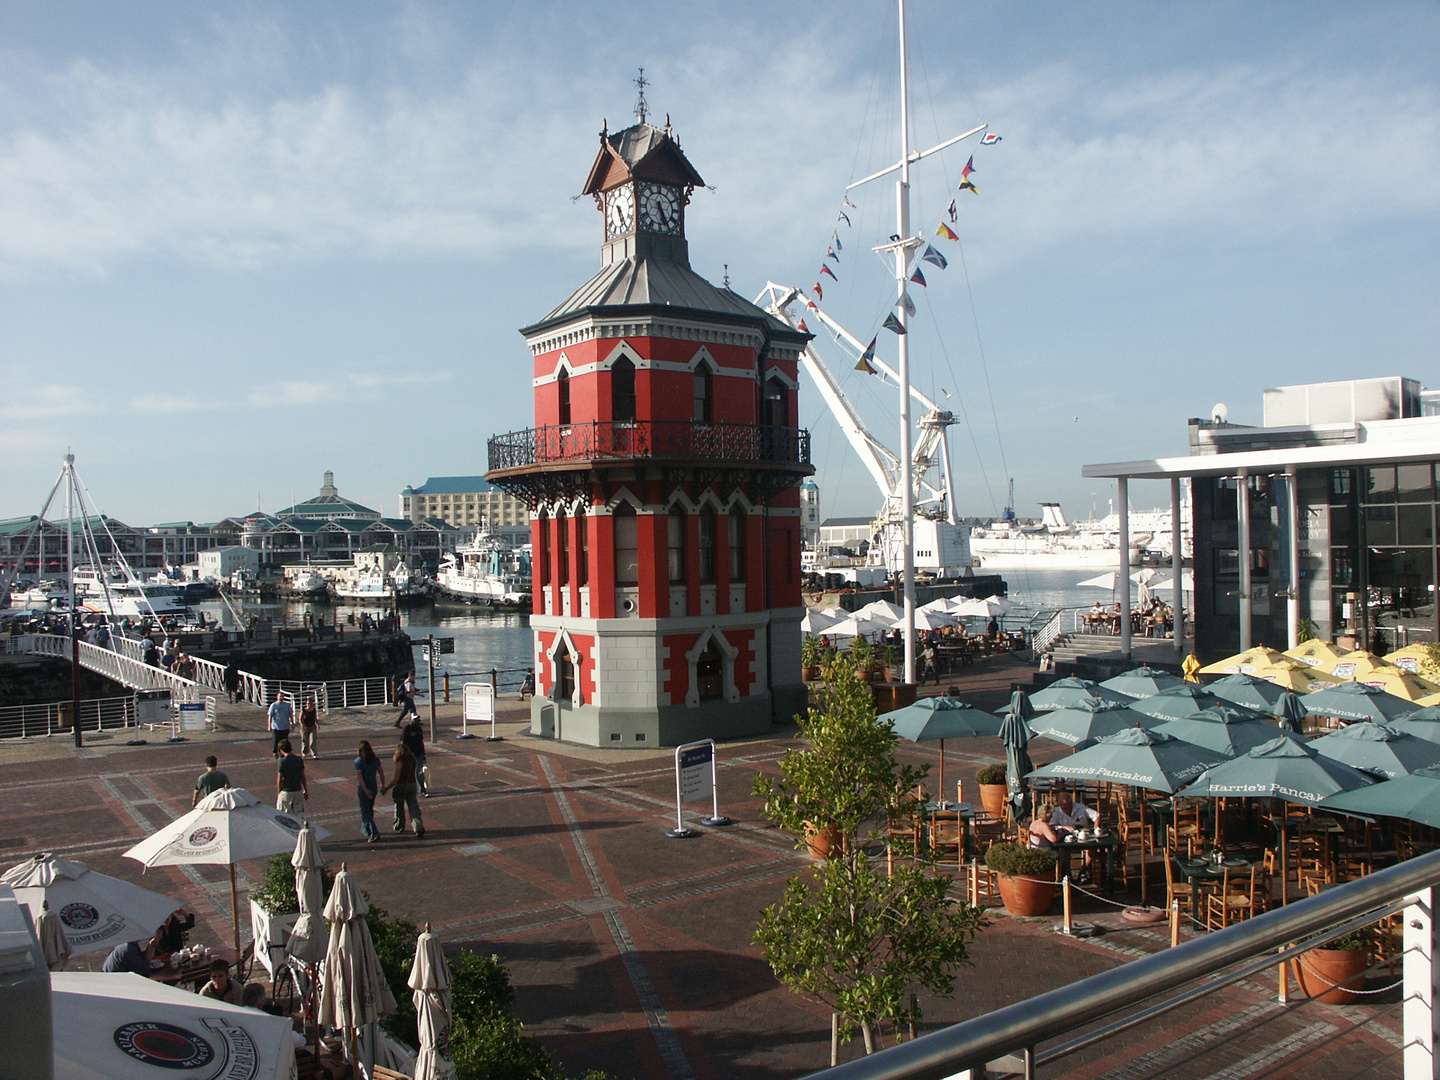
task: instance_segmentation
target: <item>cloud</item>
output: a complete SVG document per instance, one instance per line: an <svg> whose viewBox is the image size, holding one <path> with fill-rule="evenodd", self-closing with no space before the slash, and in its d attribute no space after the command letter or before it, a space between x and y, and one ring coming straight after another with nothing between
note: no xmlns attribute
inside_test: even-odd
<svg viewBox="0 0 1440 1080"><path fill-rule="evenodd" d="M146 413L173 414L192 412L198 413L211 404L198 399L162 394L148 394L131 399L130 407L133 411Z"/></svg>
<svg viewBox="0 0 1440 1080"><path fill-rule="evenodd" d="M448 381L452 376L448 371L378 372L353 372L336 381L284 380L276 384L259 386L245 396L251 406L261 408L322 404L339 405L379 401L394 387L432 384Z"/></svg>
<svg viewBox="0 0 1440 1080"><path fill-rule="evenodd" d="M93 391L77 386L50 383L30 385L13 376L6 379L4 392L0 396L0 419L19 421L31 421L50 418L91 415L102 411L102 405L95 400Z"/></svg>

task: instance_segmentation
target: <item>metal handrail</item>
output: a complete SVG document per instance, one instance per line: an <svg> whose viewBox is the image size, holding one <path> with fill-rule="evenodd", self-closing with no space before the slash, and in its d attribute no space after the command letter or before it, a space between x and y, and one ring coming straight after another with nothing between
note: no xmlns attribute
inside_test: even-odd
<svg viewBox="0 0 1440 1080"><path fill-rule="evenodd" d="M1382 909L1416 893L1440 885L1440 852L1432 852L1297 902L1086 979L812 1075L830 1080L939 1080L1017 1051L1024 1051L1033 1063L1033 1048L1044 1041L1070 1033L1081 1026L1223 970L1367 914L1379 917Z"/></svg>
<svg viewBox="0 0 1440 1080"><path fill-rule="evenodd" d="M1038 656L1049 651L1054 643L1063 633L1063 617L1064 609L1058 609L1049 613L1049 617L1042 627L1034 631L1032 638L1034 654ZM1041 611L1041 615L1047 614Z"/></svg>
<svg viewBox="0 0 1440 1080"><path fill-rule="evenodd" d="M488 443L489 470L502 470L552 462L583 461L611 458L666 458L761 462L807 466L810 459L810 434L808 430L774 427L766 425L677 421L594 421L529 429L493 436Z"/></svg>

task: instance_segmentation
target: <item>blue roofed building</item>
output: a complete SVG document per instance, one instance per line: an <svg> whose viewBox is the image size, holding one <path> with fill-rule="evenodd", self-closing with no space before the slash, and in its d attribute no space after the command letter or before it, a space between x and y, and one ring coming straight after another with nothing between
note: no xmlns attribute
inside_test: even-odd
<svg viewBox="0 0 1440 1080"><path fill-rule="evenodd" d="M471 530L487 525L492 533L518 546L530 542L529 510L523 501L489 483L481 476L429 477L423 485L405 487L400 494L400 517L413 521L429 519L441 521L460 529Z"/></svg>

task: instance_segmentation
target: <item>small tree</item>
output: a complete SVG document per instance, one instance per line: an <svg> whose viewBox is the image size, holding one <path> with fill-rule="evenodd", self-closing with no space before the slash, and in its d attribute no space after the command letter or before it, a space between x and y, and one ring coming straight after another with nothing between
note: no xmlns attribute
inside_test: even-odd
<svg viewBox="0 0 1440 1080"><path fill-rule="evenodd" d="M869 688L852 663L841 657L829 666L824 701L798 721L807 747L789 751L779 764L780 777L758 775L753 786L768 818L794 834L799 848L811 823L833 825L842 838L824 862L788 881L782 901L763 910L754 938L778 978L791 989L820 999L840 1015L840 1037L849 1038L859 1026L868 1054L876 1048L879 1023L887 1021L913 1029L923 1018L912 991L919 986L941 997L953 994L955 969L968 961L967 944L984 924L983 912L969 904L951 902L946 894L952 879L902 861L887 876L874 860L882 830L893 835L910 802L909 794L929 770L899 765L894 755L896 737L890 724L878 721Z"/></svg>

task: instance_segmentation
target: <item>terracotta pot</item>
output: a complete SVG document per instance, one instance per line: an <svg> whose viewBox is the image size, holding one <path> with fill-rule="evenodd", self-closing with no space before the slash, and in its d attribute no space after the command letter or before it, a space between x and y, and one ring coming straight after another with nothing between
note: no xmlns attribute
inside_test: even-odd
<svg viewBox="0 0 1440 1080"><path fill-rule="evenodd" d="M984 784L978 785L980 792L982 805L986 813L995 818L1003 818L1007 800L1008 784L1001 784Z"/></svg>
<svg viewBox="0 0 1440 1080"><path fill-rule="evenodd" d="M807 683L819 681L821 677L821 665L810 665L802 668L802 680Z"/></svg>
<svg viewBox="0 0 1440 1080"><path fill-rule="evenodd" d="M1318 1003L1339 1005L1352 1004L1362 999L1356 991L1364 989L1366 971L1369 965L1368 951L1364 949L1344 950L1318 948L1307 951L1290 962L1300 988Z"/></svg>
<svg viewBox="0 0 1440 1080"><path fill-rule="evenodd" d="M1056 885L1053 881L1042 881L1030 878L1017 878L1001 875L998 879L999 891L1005 908L1010 914L1018 916L1041 916L1047 913L1053 901Z"/></svg>
<svg viewBox="0 0 1440 1080"><path fill-rule="evenodd" d="M821 860L829 858L833 852L838 854L843 844L843 837L837 824L831 823L822 828L810 821L804 821L807 850L812 857Z"/></svg>
<svg viewBox="0 0 1440 1080"><path fill-rule="evenodd" d="M888 683L896 683L899 679L899 672L898 667L890 666L886 666L882 668L884 680Z"/></svg>

